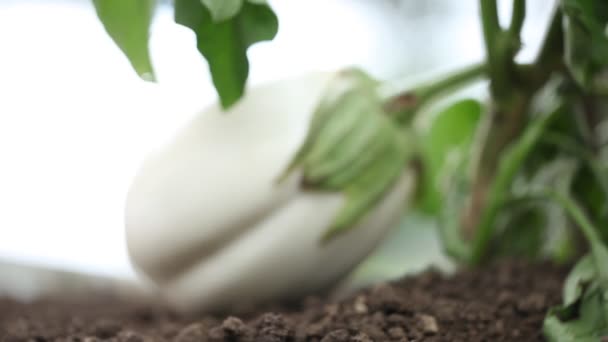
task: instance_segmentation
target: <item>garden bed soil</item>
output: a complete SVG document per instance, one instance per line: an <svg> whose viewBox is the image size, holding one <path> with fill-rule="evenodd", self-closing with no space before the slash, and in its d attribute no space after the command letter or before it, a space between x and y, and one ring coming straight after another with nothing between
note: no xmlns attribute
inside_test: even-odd
<svg viewBox="0 0 608 342"><path fill-rule="evenodd" d="M75 341L90 342L105 340L137 342L160 341L255 341L268 342L291 341L356 341L360 342L381 341L542 341L541 328L546 309L560 302L562 282L568 269L547 263L532 264L511 260L494 264L478 270L466 270L449 277L430 271L389 284L383 284L360 291L339 302L327 302L318 297L308 298L297 305L268 307L261 311L229 315L205 316L187 316L178 314L159 305L135 303L99 294L86 299L72 300L47 299L25 304L8 299L0 299L0 341Z"/></svg>

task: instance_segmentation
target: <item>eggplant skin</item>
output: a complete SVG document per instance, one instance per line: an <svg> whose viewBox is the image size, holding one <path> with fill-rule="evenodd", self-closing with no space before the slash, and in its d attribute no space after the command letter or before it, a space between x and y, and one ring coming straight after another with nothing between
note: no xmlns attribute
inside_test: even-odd
<svg viewBox="0 0 608 342"><path fill-rule="evenodd" d="M312 115L334 73L316 72L264 84L248 89L245 96L225 113L217 103L199 113L165 145L154 152L143 162L130 187L126 202L125 225L128 250L133 265L142 278L149 280L166 300L176 308L185 311L217 311L232 306L295 298L332 287L365 258L400 220L413 188L413 174L407 170L393 188L352 228L325 244L319 242L344 203L344 196L339 193L309 191L300 187L301 173L295 172L279 183L278 179L305 138Z"/></svg>

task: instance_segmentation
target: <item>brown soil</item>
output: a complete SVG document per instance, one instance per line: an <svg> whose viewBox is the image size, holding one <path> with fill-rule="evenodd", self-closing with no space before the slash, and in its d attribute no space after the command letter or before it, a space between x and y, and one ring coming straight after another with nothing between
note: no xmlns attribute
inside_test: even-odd
<svg viewBox="0 0 608 342"><path fill-rule="evenodd" d="M25 304L0 299L0 341L73 341L92 342L101 340L139 342L148 341L255 341L268 342L291 341L356 341L360 342L379 341L542 341L540 330L546 309L560 301L561 286L566 270L546 263L532 265L515 261L503 262L478 270L463 271L451 277L445 277L435 272L429 272L390 284L384 284L358 292L346 300L335 303L327 303L318 298L309 298L295 307L267 309L260 312L236 316L196 317L179 315L161 307L129 303L101 296L77 301L46 300Z"/></svg>

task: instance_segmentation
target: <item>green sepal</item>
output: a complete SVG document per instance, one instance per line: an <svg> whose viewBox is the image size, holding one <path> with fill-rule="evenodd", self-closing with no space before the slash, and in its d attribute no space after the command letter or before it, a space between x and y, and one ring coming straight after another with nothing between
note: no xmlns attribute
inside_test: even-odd
<svg viewBox="0 0 608 342"><path fill-rule="evenodd" d="M408 137L408 132L400 128L384 111L382 102L377 92L378 82L359 69L349 69L339 73L330 83L311 120L308 133L304 141L278 180L282 180L298 168L302 171L302 185L307 189L313 191L340 192L346 197L343 205L322 238L322 242L327 242L341 233L353 227L382 197L399 178L413 154L413 142Z"/></svg>
<svg viewBox="0 0 608 342"><path fill-rule="evenodd" d="M409 157L397 143L385 145L386 150L378 154L375 162L371 164L369 168L363 168L360 174L354 180L344 187L344 192L346 199L345 203L329 228L323 236L322 241L325 243L335 236L352 227L371 208L381 200L383 196L398 179L406 166Z"/></svg>

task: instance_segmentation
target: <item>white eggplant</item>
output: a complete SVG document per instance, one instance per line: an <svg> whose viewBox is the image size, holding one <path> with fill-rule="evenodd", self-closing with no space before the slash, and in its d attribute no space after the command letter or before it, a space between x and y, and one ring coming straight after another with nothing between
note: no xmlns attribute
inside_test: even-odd
<svg viewBox="0 0 608 342"><path fill-rule="evenodd" d="M126 233L130 257L136 269L155 283L166 299L178 309L211 311L241 305L293 298L331 288L365 258L399 220L413 188L413 175L404 167L398 178L374 205L349 229L321 244L322 238L345 203L346 197L340 192L317 191L301 187L302 171L296 169L279 182L281 176L306 138L312 116L337 74L319 72L265 84L249 89L241 100L226 112L217 103L198 115L166 145L147 158L135 178L128 195L126 209Z"/></svg>

